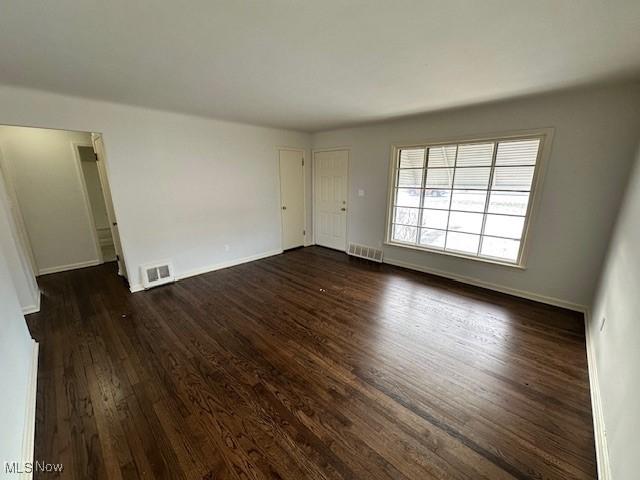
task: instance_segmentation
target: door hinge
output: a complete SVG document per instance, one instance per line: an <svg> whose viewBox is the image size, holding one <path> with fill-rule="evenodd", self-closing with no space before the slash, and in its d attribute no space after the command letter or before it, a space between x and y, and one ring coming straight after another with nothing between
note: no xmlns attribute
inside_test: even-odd
<svg viewBox="0 0 640 480"><path fill-rule="evenodd" d="M306 230L303 230L303 235L306 235Z"/></svg>
<svg viewBox="0 0 640 480"><path fill-rule="evenodd" d="M302 160L302 166L304 166L305 162L304 161L304 157Z"/></svg>

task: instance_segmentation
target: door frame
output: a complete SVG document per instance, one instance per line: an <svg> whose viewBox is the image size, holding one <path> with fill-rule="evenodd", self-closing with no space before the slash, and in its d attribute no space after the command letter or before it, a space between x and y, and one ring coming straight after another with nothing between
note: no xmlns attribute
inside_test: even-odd
<svg viewBox="0 0 640 480"><path fill-rule="evenodd" d="M101 184L104 199L108 217L110 217L110 207L112 211L112 218L109 218L110 228L113 242L116 249L116 253L118 269L118 275L123 277L128 280L129 271L126 263L123 244L112 194L107 164L107 158L104 136L101 132L91 132L91 144L97 156L97 163L99 179ZM102 145L102 155L99 154L94 143L99 139ZM117 234L117 240L113 230L114 223L118 225ZM116 244L118 242L120 251L118 252Z"/></svg>
<svg viewBox="0 0 640 480"><path fill-rule="evenodd" d="M0 181L4 181L8 198L13 205L11 211L14 222L16 226L18 236L17 240L26 255L33 277L36 278L39 274L39 270L31 242L24 219L21 206L16 192L12 169L12 165L0 153Z"/></svg>
<svg viewBox="0 0 640 480"><path fill-rule="evenodd" d="M76 172L78 175L85 207L85 212L88 217L92 232L91 232L94 242L99 263L99 264L103 264L104 260L98 234L92 207L89 196L86 181L82 167L82 161L80 156L79 147L90 147L95 152L92 142L73 141L71 142L74 153L74 157L76 161Z"/></svg>
<svg viewBox="0 0 640 480"><path fill-rule="evenodd" d="M278 190L278 207L280 223L280 250L284 251L284 245L283 241L284 231L284 223L282 217L282 186L280 170L280 151L291 151L301 153L303 163L302 167L303 187L303 202L304 220L303 224L304 232L303 246L308 246L307 241L307 233L308 229L307 220L307 201L306 196L307 192L306 185L306 168L307 164L306 157L306 151L300 148L283 146L281 147L277 147L277 157L276 162L277 166Z"/></svg>
<svg viewBox="0 0 640 480"><path fill-rule="evenodd" d="M317 148L311 149L312 161L312 208L313 240L313 244L316 244L317 221L316 188L316 176L317 178L315 155L317 153L337 151L347 151L347 177L346 181L347 193L347 209L345 235L345 252L347 252L349 247L349 231L351 208L350 196L351 160L351 146L336 146L338 147Z"/></svg>

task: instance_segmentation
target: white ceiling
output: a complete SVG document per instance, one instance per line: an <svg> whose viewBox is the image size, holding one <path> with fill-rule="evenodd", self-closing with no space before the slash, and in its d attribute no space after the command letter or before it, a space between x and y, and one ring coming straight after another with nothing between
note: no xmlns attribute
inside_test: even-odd
<svg viewBox="0 0 640 480"><path fill-rule="evenodd" d="M252 123L311 131L488 101L636 75L640 72L640 0L450 0L446 1L364 0L190 0L186 1L132 0L4 0L0 8L0 82L76 95Z"/></svg>

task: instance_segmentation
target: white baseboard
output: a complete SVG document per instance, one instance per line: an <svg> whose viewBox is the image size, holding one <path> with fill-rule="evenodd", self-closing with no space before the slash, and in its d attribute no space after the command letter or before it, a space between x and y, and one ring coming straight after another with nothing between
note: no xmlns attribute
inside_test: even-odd
<svg viewBox="0 0 640 480"><path fill-rule="evenodd" d="M611 475L605 424L604 419L598 373L594 347L590 330L591 314L590 309L585 309L585 327L586 343L588 367L589 375L594 432L598 475L598 480L611 480Z"/></svg>
<svg viewBox="0 0 640 480"><path fill-rule="evenodd" d="M182 273L176 275L176 280L179 280L198 275L218 270L223 269L242 264L247 263L283 253L282 249L278 249L246 257L235 259L201 268Z"/></svg>
<svg viewBox="0 0 640 480"><path fill-rule="evenodd" d="M95 266L101 264L100 260L94 260L65 265L40 269L38 275L42 275L67 271L86 267Z"/></svg>
<svg viewBox="0 0 640 480"><path fill-rule="evenodd" d="M36 304L23 307L22 309L23 315L25 315L39 312L40 311L41 299L41 293L39 290L37 296L36 300Z"/></svg>
<svg viewBox="0 0 640 480"><path fill-rule="evenodd" d="M25 422L23 431L22 450L22 460L21 465L23 466L33 462L34 452L34 441L36 414L37 384L38 358L39 344L33 340L30 374L25 411ZM32 478L32 473L22 472L21 479L26 480Z"/></svg>
<svg viewBox="0 0 640 480"><path fill-rule="evenodd" d="M188 278L194 276L243 264L280 254L284 251L278 249L246 257L231 260L200 268L177 274L175 276L176 281ZM143 284L130 285L130 291L133 293L144 290Z"/></svg>
<svg viewBox="0 0 640 480"><path fill-rule="evenodd" d="M586 306L547 296L494 284L470 277L463 276L402 261L389 258L384 258L382 263L385 263L442 277L491 290L547 304L577 311L582 313L586 311Z"/></svg>

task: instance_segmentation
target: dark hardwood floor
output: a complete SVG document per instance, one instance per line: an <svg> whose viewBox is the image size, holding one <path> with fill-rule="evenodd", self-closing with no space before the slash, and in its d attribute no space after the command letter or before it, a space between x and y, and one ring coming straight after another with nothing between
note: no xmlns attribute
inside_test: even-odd
<svg viewBox="0 0 640 480"><path fill-rule="evenodd" d="M64 464L63 478L308 479L595 479L595 459L583 322L579 314L389 266L367 263L327 249L311 247L185 280L147 292L130 294L110 264L39 278L44 293L41 313L28 316L29 327L40 345L35 459Z"/></svg>

